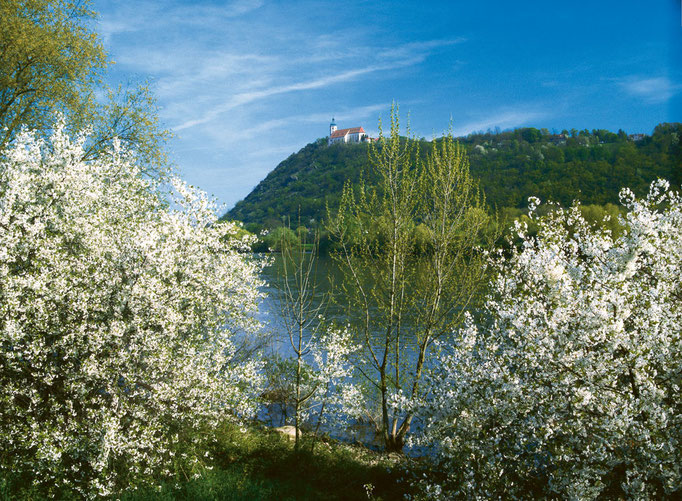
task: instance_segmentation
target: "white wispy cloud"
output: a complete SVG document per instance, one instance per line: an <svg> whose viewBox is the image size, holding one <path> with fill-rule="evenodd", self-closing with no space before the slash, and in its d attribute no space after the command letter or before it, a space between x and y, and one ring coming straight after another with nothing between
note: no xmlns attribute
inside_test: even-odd
<svg viewBox="0 0 682 501"><path fill-rule="evenodd" d="M340 123L347 123L353 126L358 125L365 119L368 123L375 123L379 112L384 112L390 108L390 103L382 103L363 106L341 110L333 114L332 118L329 113L323 112L298 115L291 115L281 118L268 120L251 127L240 127L225 129L212 135L222 143L233 142L238 142L267 133L274 130L299 126L303 124L318 124L322 126L326 125L330 119L334 118ZM327 130L320 128L321 133Z"/></svg>
<svg viewBox="0 0 682 501"><path fill-rule="evenodd" d="M155 84L155 92L163 102L162 116L171 129L177 132L212 124L226 129L225 122L235 109L261 102L273 103L273 98L319 90L332 89L348 84L361 85L368 77L383 74L389 78L397 71L419 65L432 55L464 42L463 38L408 41L404 43L384 42L349 25L333 32L303 29L296 14L273 24L271 5L262 0L236 0L219 4L197 4L173 0L161 3L149 0L120 4L110 0L101 0L111 6L100 21L100 30L106 39L118 42L114 56L120 69L151 77ZM354 47L349 47L347 40L354 40ZM258 16L249 16L257 10Z"/></svg>
<svg viewBox="0 0 682 501"><path fill-rule="evenodd" d="M175 132L209 122L236 107L261 99L292 92L317 89L357 79L359 77L371 73L413 65L415 60L409 59L389 64L383 64L354 69L331 75L281 86L275 86L259 90L244 92L234 95L226 102L205 112L202 116L181 123L172 127Z"/></svg>
<svg viewBox="0 0 682 501"><path fill-rule="evenodd" d="M640 98L650 103L655 104L667 102L673 96L682 90L682 85L673 83L668 77L646 77L630 76L618 81L619 85L631 96Z"/></svg>
<svg viewBox="0 0 682 501"><path fill-rule="evenodd" d="M247 14L260 8L265 4L264 0L235 0L215 5L202 4L193 2L189 4L174 0L164 0L164 2L139 0L133 3L123 3L109 0L114 8L107 12L106 17L99 20L98 32L104 36L108 36L145 30L155 30L161 27L175 27L185 25L200 25L204 27L214 25L221 25L226 20ZM101 2L105 7L107 2Z"/></svg>
<svg viewBox="0 0 682 501"><path fill-rule="evenodd" d="M418 55L425 57L432 53L436 49L448 47L466 42L466 38L460 37L450 39L426 40L407 43L397 46L392 46L378 50L378 54L384 57L392 57L397 58L414 57Z"/></svg>

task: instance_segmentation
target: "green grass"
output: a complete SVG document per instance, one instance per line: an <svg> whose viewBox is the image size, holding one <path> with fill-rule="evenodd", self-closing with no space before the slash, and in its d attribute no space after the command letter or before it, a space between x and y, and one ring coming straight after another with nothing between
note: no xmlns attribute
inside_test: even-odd
<svg viewBox="0 0 682 501"><path fill-rule="evenodd" d="M226 425L216 433L212 454L211 469L202 469L199 478L163 485L160 490L142 490L123 493L121 499L128 501L149 500L338 500L387 500L402 499L408 491L408 484L400 478L406 478L404 458L379 454L360 447L329 441L318 441L311 453L311 442L304 439L302 450L295 453L292 442L275 432L255 426L243 431L232 425ZM366 486L370 486L372 495L368 496Z"/></svg>

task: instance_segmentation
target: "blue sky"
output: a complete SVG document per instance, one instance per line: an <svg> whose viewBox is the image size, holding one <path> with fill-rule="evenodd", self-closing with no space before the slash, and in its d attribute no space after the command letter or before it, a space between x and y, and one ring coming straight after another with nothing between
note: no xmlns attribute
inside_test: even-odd
<svg viewBox="0 0 682 501"><path fill-rule="evenodd" d="M240 0L207 2L164 0L94 0L94 8L101 14L97 25L107 50L116 63L107 77L113 82L151 80L161 109L162 122L176 134L171 144L172 155L184 179L214 195L228 209L244 196L282 160L317 138L326 136L332 115L340 127L362 126L375 135L379 116L386 118L392 100L398 101L403 116L409 111L412 130L417 136L429 137L443 133L451 119L457 135L490 128L545 127L549 129L600 128L649 133L658 122L682 120L682 19L679 0L573 2L447 1L361 1Z"/></svg>

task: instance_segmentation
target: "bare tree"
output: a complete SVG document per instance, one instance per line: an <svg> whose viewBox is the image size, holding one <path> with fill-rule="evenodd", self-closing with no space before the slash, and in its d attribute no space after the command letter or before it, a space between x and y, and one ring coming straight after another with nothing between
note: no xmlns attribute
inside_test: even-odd
<svg viewBox="0 0 682 501"><path fill-rule="evenodd" d="M318 238L316 233L312 244L307 244L307 234L299 231L297 241L282 238L280 243L281 255L281 264L280 273L276 284L281 312L281 317L284 322L289 343L294 355L295 367L293 409L294 424L296 432L294 449L298 450L300 445L301 414L311 399L319 390L319 382L306 384L306 357L310 355L311 350L322 334L324 313L327 303L327 296L321 293L316 277Z"/></svg>

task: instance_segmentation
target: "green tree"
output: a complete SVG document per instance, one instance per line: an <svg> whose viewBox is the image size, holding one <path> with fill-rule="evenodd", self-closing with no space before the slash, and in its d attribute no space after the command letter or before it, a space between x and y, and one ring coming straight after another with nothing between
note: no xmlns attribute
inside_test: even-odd
<svg viewBox="0 0 682 501"><path fill-rule="evenodd" d="M284 244L285 247L297 247L301 243L296 233L287 226L280 226L266 234L262 240L263 246L258 248L259 251L265 251L263 252L272 251L281 252Z"/></svg>
<svg viewBox="0 0 682 501"><path fill-rule="evenodd" d="M413 419L413 412L401 404L419 400L422 396L420 383L432 352L432 342L453 330L485 281L483 256L476 250L484 229L489 223L476 183L471 178L466 154L449 135L434 147L425 165L419 161L419 143L409 138L400 138L398 111L395 106L391 112L390 137L384 137L380 123L379 146L370 145L369 154L373 177L378 179L376 187L361 186L355 193L350 184L346 186L339 211L330 221L329 229L340 246L334 256L345 271L344 291L348 299L351 321L363 344L363 355L357 365L367 384L369 398L365 411L380 433L387 450L401 451ZM421 257L415 248L427 248L427 257ZM378 402L378 412L371 408Z"/></svg>
<svg viewBox="0 0 682 501"><path fill-rule="evenodd" d="M63 114L71 132L79 132L87 126L93 130L84 149L85 159L98 158L116 136L128 149L134 150L147 169L157 173L163 172L167 160L162 146L170 134L160 127L154 99L147 85L143 84L136 88L109 89L102 80L110 61L97 34L89 25L96 14L90 7L90 1L46 0L0 0L0 121L0 148L4 148L24 126L47 136L52 130L56 113ZM96 94L108 96L99 102Z"/></svg>

